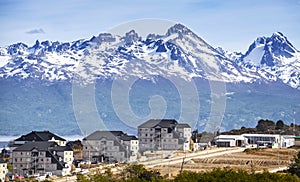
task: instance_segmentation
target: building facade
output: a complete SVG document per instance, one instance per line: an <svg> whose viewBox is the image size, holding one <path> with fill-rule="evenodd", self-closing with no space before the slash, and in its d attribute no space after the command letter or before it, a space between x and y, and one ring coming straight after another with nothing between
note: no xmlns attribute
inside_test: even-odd
<svg viewBox="0 0 300 182"><path fill-rule="evenodd" d="M240 135L220 135L214 138L215 142L218 147L237 147L235 146L239 147L244 146L247 141L248 140L244 137Z"/></svg>
<svg viewBox="0 0 300 182"><path fill-rule="evenodd" d="M111 162L115 161L126 162L132 162L137 160L137 156L139 148L138 139L134 136L128 135L120 131L95 131L95 132L84 138L82 142L83 148L83 160L90 161L94 163Z"/></svg>
<svg viewBox="0 0 300 182"><path fill-rule="evenodd" d="M4 182L6 177L6 175L8 172L6 160L5 162L4 160L0 158L0 182Z"/></svg>
<svg viewBox="0 0 300 182"><path fill-rule="evenodd" d="M290 135L269 134L244 134L240 135L221 135L214 137L214 141L217 146L224 147L232 147L249 146L265 148L275 148L290 147L295 145L295 141L294 136Z"/></svg>
<svg viewBox="0 0 300 182"><path fill-rule="evenodd" d="M162 120L151 119L147 121L138 127L138 131L139 145L140 151L145 151L149 150L153 151L162 150L189 150L190 146L191 131L191 127L187 124L183 123L179 123L175 120L162 119Z"/></svg>
<svg viewBox="0 0 300 182"><path fill-rule="evenodd" d="M12 155L13 173L20 175L30 174L28 175L37 174L45 174L50 171L52 174L62 176L66 175L71 174L71 170L73 159L73 152L71 148L67 146L60 146L54 141L50 142L46 141L47 142L41 141L43 142L28 142L16 148L12 151Z"/></svg>

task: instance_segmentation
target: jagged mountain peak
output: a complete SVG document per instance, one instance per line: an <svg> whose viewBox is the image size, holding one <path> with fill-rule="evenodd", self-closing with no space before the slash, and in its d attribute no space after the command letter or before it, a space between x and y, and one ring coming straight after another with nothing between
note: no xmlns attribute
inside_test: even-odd
<svg viewBox="0 0 300 182"><path fill-rule="evenodd" d="M248 50L245 54L241 59L243 61L250 65L262 67L260 66L267 66L272 67L278 64L282 61L282 57L289 58L295 57L294 56L294 54L298 52L296 48L289 42L287 38L283 33L279 32L275 32L269 37L258 37L250 46Z"/></svg>
<svg viewBox="0 0 300 182"><path fill-rule="evenodd" d="M275 81L280 80L285 83L295 88L299 87L300 83L300 54L294 46L289 42L287 38L283 33L279 32L275 32L269 37L258 37L250 46L246 53L240 57L240 58L237 62L246 72L251 73L267 80L271 81Z"/></svg>
<svg viewBox="0 0 300 182"><path fill-rule="evenodd" d="M107 78L117 75L124 78L128 75L132 74L143 78L146 73L150 75L175 75L190 79L194 77L217 80L222 80L226 82L253 82L260 80L275 81L279 79L295 88L299 87L300 73L300 66L295 59L299 61L299 53L281 32L275 32L271 37L260 37L255 40L244 55L240 53L232 53L220 48L213 48L188 28L181 24L176 24L170 27L165 35L149 34L145 40L137 34L135 30L131 30L122 36L108 33L101 33L88 39L82 39L71 42L45 41L38 41L31 47L21 43L15 44L4 48L0 48L0 78L15 77L27 78L28 77L40 78L51 81L71 79L74 71L85 56L89 55L102 61L91 64L95 67L90 68L87 66L86 70L90 70L89 75ZM97 53L97 47L100 48Z"/></svg>
<svg viewBox="0 0 300 182"><path fill-rule="evenodd" d="M134 31L136 30L131 30L125 34L124 39L125 43L129 44L136 41L140 40L142 38Z"/></svg>
<svg viewBox="0 0 300 182"><path fill-rule="evenodd" d="M193 33L190 29L185 26L181 24L175 24L175 25L169 28L166 34L168 36L172 34L177 33L181 35L185 35Z"/></svg>

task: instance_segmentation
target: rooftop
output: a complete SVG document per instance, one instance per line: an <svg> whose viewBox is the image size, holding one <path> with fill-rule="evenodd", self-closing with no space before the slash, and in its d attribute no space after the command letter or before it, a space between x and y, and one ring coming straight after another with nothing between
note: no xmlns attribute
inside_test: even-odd
<svg viewBox="0 0 300 182"><path fill-rule="evenodd" d="M36 142L27 142L24 144L20 146L13 150L14 151L31 151L35 149L38 151L48 151L49 147L55 147L58 145L54 142L49 142L41 141L43 142L38 141Z"/></svg>
<svg viewBox="0 0 300 182"><path fill-rule="evenodd" d="M0 163L2 164L7 162L1 158L0 157Z"/></svg>
<svg viewBox="0 0 300 182"><path fill-rule="evenodd" d="M174 119L151 119L147 121L139 126L137 127L146 128L151 128L158 127L167 128L171 126L172 124L173 126L178 124L178 122Z"/></svg>
<svg viewBox="0 0 300 182"><path fill-rule="evenodd" d="M125 134L121 131L96 131L84 138L82 139L85 140L99 140L103 138L109 139L111 140L115 140L117 136L121 136Z"/></svg>
<svg viewBox="0 0 300 182"><path fill-rule="evenodd" d="M15 140L16 141L48 141L54 138L56 140L66 141L66 140L48 131L33 131L25 135L23 135Z"/></svg>

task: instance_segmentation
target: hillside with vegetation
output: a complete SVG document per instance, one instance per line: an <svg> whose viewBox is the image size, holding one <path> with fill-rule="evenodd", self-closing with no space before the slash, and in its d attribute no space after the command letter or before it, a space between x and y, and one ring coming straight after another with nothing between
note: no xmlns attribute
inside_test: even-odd
<svg viewBox="0 0 300 182"><path fill-rule="evenodd" d="M296 136L300 135L300 125L299 125L292 123L290 125L286 125L282 120L277 120L279 121L275 122L271 120L265 119L260 119L257 124L254 128L250 128L242 127L239 129L234 129L226 132L222 132L221 134L226 135L238 135L246 133L259 134L272 134L291 135L296 135Z"/></svg>

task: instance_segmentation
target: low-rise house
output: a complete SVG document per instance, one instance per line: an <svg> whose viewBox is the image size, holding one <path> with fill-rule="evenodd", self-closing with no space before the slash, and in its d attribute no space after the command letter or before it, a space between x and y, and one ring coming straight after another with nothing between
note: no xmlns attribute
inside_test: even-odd
<svg viewBox="0 0 300 182"><path fill-rule="evenodd" d="M295 145L295 136L293 135L282 135L281 138L281 147L291 147Z"/></svg>
<svg viewBox="0 0 300 182"><path fill-rule="evenodd" d="M214 140L217 146L224 147L234 147L247 146L264 147L273 148L290 147L294 145L295 144L294 140L294 136L290 135L269 134L243 134L241 135L220 135L215 137Z"/></svg>
<svg viewBox="0 0 300 182"><path fill-rule="evenodd" d="M70 174L73 160L73 152L71 148L67 146L59 146L56 142L52 141L50 142L46 141L38 141L34 142L28 142L16 148L12 151L12 155L13 173L18 175L33 174L46 174L48 171L55 175L62 175L62 176Z"/></svg>
<svg viewBox="0 0 300 182"><path fill-rule="evenodd" d="M295 147L300 147L300 136L295 136L294 141L295 139L294 145L295 143Z"/></svg>
<svg viewBox="0 0 300 182"><path fill-rule="evenodd" d="M135 136L131 136L126 134L121 131L95 131L95 132L84 138L82 142L83 146L83 160L90 161L95 163L104 162L111 162L115 161L126 162L132 162L137 160L138 148L139 150L138 140Z"/></svg>
<svg viewBox="0 0 300 182"><path fill-rule="evenodd" d="M160 150L189 150L190 148L191 128L188 124L184 123L179 123L175 120L171 119L151 119L142 124L138 127L138 131L139 145L140 151L145 151L149 150L153 151Z"/></svg>
<svg viewBox="0 0 300 182"><path fill-rule="evenodd" d="M216 136L214 140L215 140L216 145L219 147L233 147L237 146L240 147L244 145L245 142L246 144L246 138L240 135L218 135L220 136Z"/></svg>
<svg viewBox="0 0 300 182"><path fill-rule="evenodd" d="M0 158L0 182L4 182L6 177L6 175L8 172L6 160L5 162L4 160Z"/></svg>
<svg viewBox="0 0 300 182"><path fill-rule="evenodd" d="M74 160L77 161L82 161L83 159L83 153L82 155L83 146L80 140L75 140L77 141L69 141L67 144L67 146L71 147L72 151L73 149Z"/></svg>

